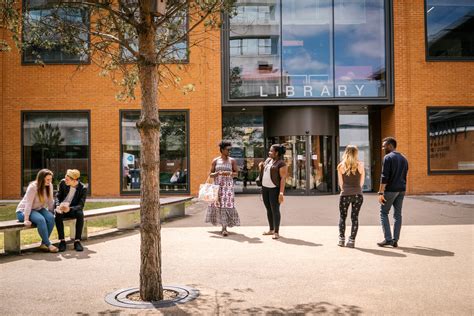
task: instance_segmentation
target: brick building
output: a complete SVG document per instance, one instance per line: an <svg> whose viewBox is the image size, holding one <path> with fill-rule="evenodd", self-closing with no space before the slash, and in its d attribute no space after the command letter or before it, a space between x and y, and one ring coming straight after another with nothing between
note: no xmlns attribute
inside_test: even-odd
<svg viewBox="0 0 474 316"><path fill-rule="evenodd" d="M328 194L337 192L335 169L341 150L349 143L358 145L367 170L365 191L377 191L380 173L381 139L392 134L398 139L399 148L410 160L408 191L412 194L436 192L466 192L474 190L474 41L473 3L469 1L416 0L410 1L371 0L359 1L329 0L239 0L235 18L225 20L222 30L208 34L203 45L190 48L183 71L172 65L184 83L194 83L195 91L185 95L177 87L160 88L159 106L162 126L160 177L162 192L166 194L195 194L206 177L212 158L218 155L217 144L221 138L233 140L232 155L237 159L240 169L236 185L237 192L257 192L255 181L257 163L263 159L270 144L278 141L287 145L286 159L290 166L287 187L288 194ZM134 125L140 106L140 101L124 102L115 100L117 89L108 78L99 77L96 66L86 64L77 71L81 56L69 56L61 52L47 52L45 68L31 63L27 56L13 52L0 54L0 175L0 199L19 198L40 167L49 167L60 180L67 168L79 167L93 197L139 196L140 178L140 160L139 139ZM32 7L32 11L45 9Z"/></svg>

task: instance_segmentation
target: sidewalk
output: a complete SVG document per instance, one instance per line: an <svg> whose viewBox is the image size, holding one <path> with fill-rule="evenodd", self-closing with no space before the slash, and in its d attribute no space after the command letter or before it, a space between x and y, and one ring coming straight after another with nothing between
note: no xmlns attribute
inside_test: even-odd
<svg viewBox="0 0 474 316"><path fill-rule="evenodd" d="M201 294L195 301L169 309L148 311L119 309L104 302L105 295L121 288L138 286L140 233L134 231L93 238L84 243L86 249L82 254L70 250L60 254L48 254L29 252L21 256L0 256L0 315L60 315L149 315L154 314L177 315L281 315L288 314L409 315L471 315L474 311L473 280L473 208L465 205L448 205L444 203L407 198L404 207L404 225L399 249L379 248L374 244L382 238L375 195L367 195L361 213L359 233L355 249L337 248L337 196L311 197L288 197L283 208L281 233L283 237L277 241L262 235L266 222L262 204L258 196L237 196L237 205L244 226L232 229L229 237L223 238L218 235L219 229L203 224L205 210L202 204L196 204L189 211L189 217L164 224L162 231L163 284L180 284L198 288Z"/></svg>

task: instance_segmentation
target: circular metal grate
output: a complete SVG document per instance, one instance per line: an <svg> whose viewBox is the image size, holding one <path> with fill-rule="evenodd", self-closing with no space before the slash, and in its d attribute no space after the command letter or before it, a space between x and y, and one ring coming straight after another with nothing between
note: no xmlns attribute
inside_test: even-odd
<svg viewBox="0 0 474 316"><path fill-rule="evenodd" d="M171 307L176 305L185 303L190 301L194 299L199 296L199 290L185 286L177 285L169 285L167 286L163 286L163 290L167 290L177 292L177 296L171 300L153 301L149 302L141 301L134 301L127 298L130 295L139 292L139 288L131 288L121 289L109 294L105 297L105 301L109 304L118 307L124 308L147 309L151 309Z"/></svg>

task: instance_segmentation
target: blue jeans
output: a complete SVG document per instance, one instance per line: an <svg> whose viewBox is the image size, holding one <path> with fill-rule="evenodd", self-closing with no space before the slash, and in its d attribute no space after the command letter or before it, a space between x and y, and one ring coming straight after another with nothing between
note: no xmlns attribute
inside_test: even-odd
<svg viewBox="0 0 474 316"><path fill-rule="evenodd" d="M42 244L47 246L51 245L49 238L54 227L55 222L53 214L43 207L42 209L32 210L30 214L30 221L37 226L38 232L42 240ZM17 218L20 222L24 222L24 212L16 212Z"/></svg>
<svg viewBox="0 0 474 316"><path fill-rule="evenodd" d="M384 192L384 197L386 201L384 205L381 205L380 211L381 221L382 226L384 235L386 241L397 241L399 240L402 222L402 208L405 192L388 192ZM388 217L392 204L394 208L394 215L393 213L394 221L394 229L393 240L391 235L390 222Z"/></svg>

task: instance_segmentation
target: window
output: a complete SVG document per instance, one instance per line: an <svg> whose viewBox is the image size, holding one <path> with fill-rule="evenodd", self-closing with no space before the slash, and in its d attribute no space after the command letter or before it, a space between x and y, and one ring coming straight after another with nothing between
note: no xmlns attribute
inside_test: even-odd
<svg viewBox="0 0 474 316"><path fill-rule="evenodd" d="M458 108L429 108L427 112L428 118L428 164L430 173L474 173L474 107L462 107Z"/></svg>
<svg viewBox="0 0 474 316"><path fill-rule="evenodd" d="M189 181L188 140L189 138L187 124L187 120L188 113L185 111L160 111L159 115L161 124L160 149L160 188L162 192L171 193L178 193L189 192ZM121 114L121 180L121 192L126 193L139 194L141 184L140 177L140 147L141 143L139 133L136 127L136 123L140 115L140 111L123 111Z"/></svg>
<svg viewBox="0 0 474 316"><path fill-rule="evenodd" d="M188 17L187 8L179 12L167 22L162 24L157 30L156 36L157 50L159 54L158 58L169 63L182 63L188 61L188 37L186 35L188 27ZM123 47L122 48L122 57L125 62L134 62L135 60L129 50ZM138 38L136 34L129 34L130 38L129 39L131 47L138 50ZM133 2L137 0L132 0Z"/></svg>
<svg viewBox="0 0 474 316"><path fill-rule="evenodd" d="M262 0L236 0L236 15L230 18L229 39L230 56L228 73L230 99L254 99L259 98L288 99L369 98L387 98L387 56L386 45L388 36L386 26L388 19L387 0L265 0L266 6L261 6Z"/></svg>
<svg viewBox="0 0 474 316"><path fill-rule="evenodd" d="M263 161L267 154L264 147L263 114L261 110L242 111L240 108L236 111L226 109L223 113L222 121L223 131L223 139L231 142L232 146L230 156L236 159L238 167L238 175L235 184L235 192L258 192L259 188L256 184L255 180L259 173L258 168L258 164Z"/></svg>
<svg viewBox="0 0 474 316"><path fill-rule="evenodd" d="M427 59L441 60L464 59L474 59L474 2L471 0L425 0L425 11Z"/></svg>
<svg viewBox="0 0 474 316"><path fill-rule="evenodd" d="M22 173L22 191L25 192L28 185L31 181L35 180L37 172L44 168L50 169L54 174L54 178L53 182L56 187L60 180L64 178L67 169L78 169L81 174L80 181L86 184L90 184L90 165L89 128L89 112L23 112L23 125L22 144L23 148L22 157L23 164Z"/></svg>
<svg viewBox="0 0 474 316"><path fill-rule="evenodd" d="M24 4L23 35L23 44L25 49L23 55L23 63L34 63L39 60L45 63L81 63L88 62L89 57L87 53L89 35L87 30L89 29L89 13L87 9L79 6L56 8L55 6L59 1L26 0ZM68 28L69 32L62 31L64 24L68 24Z"/></svg>

